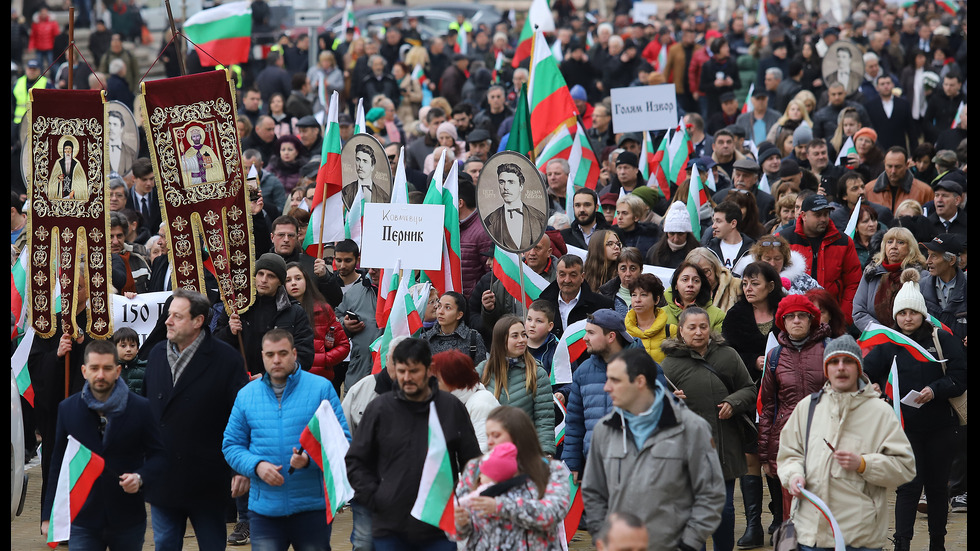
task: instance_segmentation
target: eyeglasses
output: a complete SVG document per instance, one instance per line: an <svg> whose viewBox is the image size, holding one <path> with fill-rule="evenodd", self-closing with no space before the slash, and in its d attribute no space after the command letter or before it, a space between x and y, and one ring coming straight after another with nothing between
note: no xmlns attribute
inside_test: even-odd
<svg viewBox="0 0 980 551"><path fill-rule="evenodd" d="M607 241L604 246L611 247L615 247L620 248L622 247L622 243L617 241L616 242L612 241Z"/></svg>
<svg viewBox="0 0 980 551"><path fill-rule="evenodd" d="M289 239L293 239L297 237L297 233L287 233L279 232L281 233L276 233L275 232L274 237L282 239L285 238Z"/></svg>
<svg viewBox="0 0 980 551"><path fill-rule="evenodd" d="M759 242L759 244L764 247L780 247L781 245L782 244L778 241L763 241Z"/></svg>
<svg viewBox="0 0 980 551"><path fill-rule="evenodd" d="M801 320L808 319L812 316L808 313L804 312L794 312L783 315L783 319L786 320L800 319Z"/></svg>

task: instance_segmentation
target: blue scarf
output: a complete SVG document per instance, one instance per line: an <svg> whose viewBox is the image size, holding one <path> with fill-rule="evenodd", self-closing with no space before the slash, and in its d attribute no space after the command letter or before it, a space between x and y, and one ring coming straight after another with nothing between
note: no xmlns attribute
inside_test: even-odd
<svg viewBox="0 0 980 551"><path fill-rule="evenodd" d="M128 401L129 389L127 385L120 376L117 380L110 395L106 401L102 402L95 398L91 391L88 381L85 382L81 394L81 398L88 408L106 418L106 426L103 435L103 442L111 430L113 417L124 412Z"/></svg>
<svg viewBox="0 0 980 551"><path fill-rule="evenodd" d="M637 449L642 449L643 444L658 427L664 404L664 389L658 381L654 389L654 401L650 408L644 412L639 414L633 414L625 410L620 411L634 439Z"/></svg>

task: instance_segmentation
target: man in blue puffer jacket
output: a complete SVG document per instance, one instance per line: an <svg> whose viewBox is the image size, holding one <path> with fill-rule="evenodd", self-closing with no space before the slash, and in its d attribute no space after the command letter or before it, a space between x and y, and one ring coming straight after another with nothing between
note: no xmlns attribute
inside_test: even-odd
<svg viewBox="0 0 980 551"><path fill-rule="evenodd" d="M253 545L262 543L273 548L285 548L292 544L295 548L329 550L331 526L326 522L323 473L299 445L300 435L324 400L328 400L347 441L333 444L344 446L344 454L351 435L340 402L331 382L300 369L292 335L285 330L273 329L264 335L261 345L265 373L260 379L252 381L239 392L224 434L222 450L229 465L237 472L249 478L249 522ZM240 493L245 488L235 488Z"/></svg>

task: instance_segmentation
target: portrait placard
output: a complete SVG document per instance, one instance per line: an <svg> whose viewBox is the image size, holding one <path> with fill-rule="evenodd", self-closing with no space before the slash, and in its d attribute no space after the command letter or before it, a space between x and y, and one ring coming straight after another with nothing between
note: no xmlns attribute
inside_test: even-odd
<svg viewBox="0 0 980 551"><path fill-rule="evenodd" d="M613 128L616 133L666 129L676 126L678 120L676 90L673 84L617 88L611 89L611 103Z"/></svg>
<svg viewBox="0 0 980 551"><path fill-rule="evenodd" d="M360 263L361 267L376 268L390 268L396 260L401 259L401 269L436 270L441 269L444 226L444 206L428 204L390 204L366 203L364 211L364 222Z"/></svg>
<svg viewBox="0 0 980 551"><path fill-rule="evenodd" d="M341 159L343 180L342 197L345 210L349 210L360 187L366 203L390 203L392 187L392 174L384 148L379 140L370 134L360 133L352 137L344 146L341 152Z"/></svg>
<svg viewBox="0 0 980 551"><path fill-rule="evenodd" d="M843 84L847 95L852 94L861 84L864 79L864 66L862 49L854 43L846 40L838 40L829 47L822 63L823 82L828 86L837 83Z"/></svg>
<svg viewBox="0 0 980 551"><path fill-rule="evenodd" d="M488 159L480 175L477 190L477 208L479 217L494 243L502 249L512 253L519 253L529 250L540 240L547 226L548 201L544 177L531 161L522 154L503 150Z"/></svg>
<svg viewBox="0 0 980 551"><path fill-rule="evenodd" d="M137 159L139 152L139 137L137 125L133 112L124 104L118 101L110 101L108 105L108 146L109 152L107 160L110 172L110 177L114 177L113 173L121 178L126 176L131 170L133 162Z"/></svg>

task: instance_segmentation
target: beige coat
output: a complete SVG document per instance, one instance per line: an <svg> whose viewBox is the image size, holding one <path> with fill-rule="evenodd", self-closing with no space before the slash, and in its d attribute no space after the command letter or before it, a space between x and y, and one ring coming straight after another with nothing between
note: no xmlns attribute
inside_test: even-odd
<svg viewBox="0 0 980 551"><path fill-rule="evenodd" d="M883 548L886 544L889 516L888 498L893 489L915 477L915 461L911 446L893 410L868 383L863 374L859 391L844 394L833 391L829 382L825 384L822 396L815 409L806 453L805 488L825 501L839 524L847 547ZM786 488L795 475L804 475L804 438L811 397L807 396L798 404L781 433L777 462L780 481ZM809 501L794 504L793 516L800 545L834 548L834 538L829 524ZM842 470L825 441L839 450L860 453L866 463L865 472Z"/></svg>

